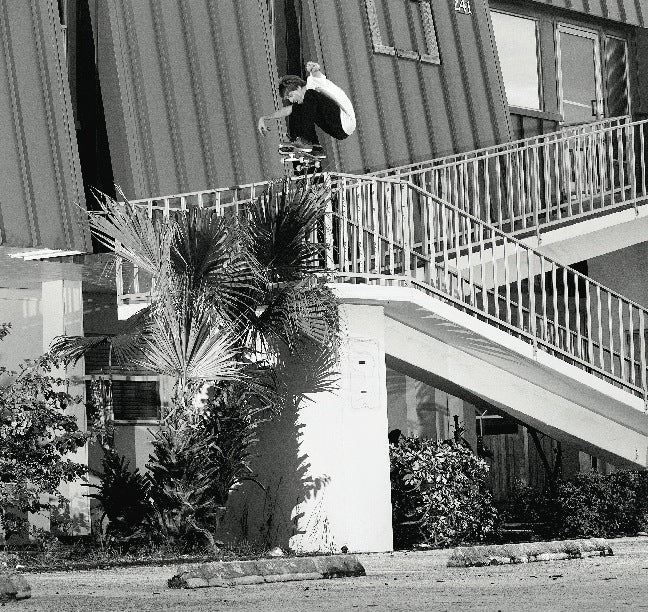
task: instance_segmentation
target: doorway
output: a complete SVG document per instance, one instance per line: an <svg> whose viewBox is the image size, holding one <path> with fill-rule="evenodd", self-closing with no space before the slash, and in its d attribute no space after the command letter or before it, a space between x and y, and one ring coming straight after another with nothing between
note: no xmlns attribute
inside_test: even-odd
<svg viewBox="0 0 648 612"><path fill-rule="evenodd" d="M562 24L557 26L557 60L559 105L565 125L572 125L592 122L605 117L599 35L595 32Z"/></svg>

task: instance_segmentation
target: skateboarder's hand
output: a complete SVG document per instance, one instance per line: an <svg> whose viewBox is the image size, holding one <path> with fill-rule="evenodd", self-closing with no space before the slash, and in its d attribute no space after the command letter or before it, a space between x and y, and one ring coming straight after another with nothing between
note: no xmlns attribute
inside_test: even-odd
<svg viewBox="0 0 648 612"><path fill-rule="evenodd" d="M257 127L259 134L263 135L267 134L270 130L266 124L264 117L261 117L258 122L258 126Z"/></svg>
<svg viewBox="0 0 648 612"><path fill-rule="evenodd" d="M312 75L315 76L317 75L313 73L317 73L321 72L321 68L319 64L317 62L309 61L306 65L306 72L310 74L314 74Z"/></svg>

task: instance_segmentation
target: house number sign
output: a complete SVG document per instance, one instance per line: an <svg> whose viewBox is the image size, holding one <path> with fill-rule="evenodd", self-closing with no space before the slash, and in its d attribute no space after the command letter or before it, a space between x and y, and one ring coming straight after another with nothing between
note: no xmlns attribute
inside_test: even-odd
<svg viewBox="0 0 648 612"><path fill-rule="evenodd" d="M454 7L455 5L455 11L461 13L466 14L470 14L472 13L471 9L470 0L455 0Z"/></svg>

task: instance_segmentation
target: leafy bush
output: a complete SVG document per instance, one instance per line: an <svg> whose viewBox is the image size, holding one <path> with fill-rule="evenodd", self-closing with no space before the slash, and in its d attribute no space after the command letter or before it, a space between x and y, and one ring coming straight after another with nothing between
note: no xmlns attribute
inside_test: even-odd
<svg viewBox="0 0 648 612"><path fill-rule="evenodd" d="M203 407L188 418L177 417L172 424L165 424L154 434L153 449L147 465L149 472L145 475L130 470L128 463L113 450L104 449L103 472L97 492L89 496L99 501L109 521L108 535L121 543L146 536L151 542L163 537L177 547L194 549L207 543L214 549L217 544L214 535L220 524L230 490L245 480L254 480L250 464L249 447L254 442L257 426L266 416L266 406L256 391L243 383L220 382L213 386L210 396Z"/></svg>
<svg viewBox="0 0 648 612"><path fill-rule="evenodd" d="M26 361L18 371L11 371L0 365L0 379L4 380L0 388L0 529L3 524L7 537L14 531L19 532L24 526L15 521L15 512L36 512L46 507L41 501L41 495L46 494L61 497L57 489L62 482L73 481L85 473L86 467L76 463L66 457L85 444L87 437L78 427L74 417L64 413L67 408L81 399L70 396L65 390L66 381L51 375L51 370L58 364L47 356L35 361ZM8 325L0 325L0 339L8 333Z"/></svg>
<svg viewBox="0 0 648 612"><path fill-rule="evenodd" d="M148 526L153 514L153 508L150 498L151 485L149 479L137 470L131 471L128 461L111 449L104 449L104 456L102 462L103 472L101 476L99 485L90 485L97 489L97 493L90 493L88 497L98 500L108 521L107 536L123 541L135 538L143 535Z"/></svg>
<svg viewBox="0 0 648 612"><path fill-rule="evenodd" d="M468 541L481 541L495 531L498 523L497 511L493 505L492 496L486 485L487 464L463 446L454 443L438 442L410 437L400 437L399 445L390 446L392 500L395 546L402 547L418 543L425 543L437 546L449 546Z"/></svg>
<svg viewBox="0 0 648 612"><path fill-rule="evenodd" d="M579 474L567 481L559 481L554 491L535 491L529 488L518 488L512 496L513 511L509 510L509 516L517 520L540 523L540 529L545 537L567 538L606 537L633 534L648 528L648 472L623 471L605 475L595 472ZM517 503L522 498L526 503Z"/></svg>

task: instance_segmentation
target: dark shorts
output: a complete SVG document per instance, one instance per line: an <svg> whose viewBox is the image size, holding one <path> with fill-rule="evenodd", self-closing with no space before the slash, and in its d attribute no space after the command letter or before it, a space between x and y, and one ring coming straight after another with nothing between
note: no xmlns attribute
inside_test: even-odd
<svg viewBox="0 0 648 612"><path fill-rule="evenodd" d="M292 140L298 137L311 143L319 143L315 127L315 125L331 136L339 140L349 137L342 127L340 106L329 97L317 91L310 89L306 91L302 104L292 104L292 111L288 121L289 135Z"/></svg>

